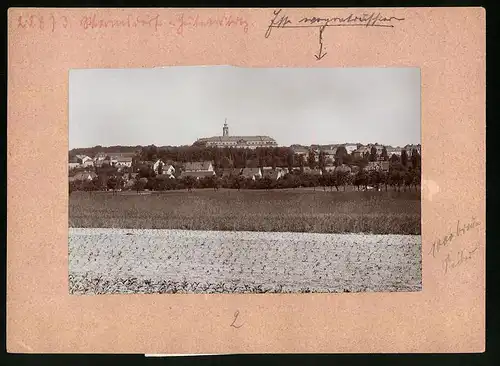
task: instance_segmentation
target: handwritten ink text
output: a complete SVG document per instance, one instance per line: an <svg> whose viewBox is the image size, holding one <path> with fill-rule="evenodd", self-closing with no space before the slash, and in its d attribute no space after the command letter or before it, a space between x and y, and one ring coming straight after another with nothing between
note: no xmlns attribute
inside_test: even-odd
<svg viewBox="0 0 500 366"><path fill-rule="evenodd" d="M16 20L17 24L17 28L27 30L51 32L70 28L72 20L76 27L82 28L87 31L99 29L122 29L127 28L132 29L147 28L157 32L163 30L167 32L173 31L177 35L183 35L188 30L203 28L238 28L242 29L244 33L248 33L250 24L244 17L231 15L202 17L200 14L191 15L187 15L183 13L178 14L172 19L162 19L159 14L134 16L136 15L129 15L114 17L99 16L97 12L84 15L78 19L71 19L65 16L48 15L42 16L35 15L19 16Z"/></svg>
<svg viewBox="0 0 500 366"><path fill-rule="evenodd" d="M390 22L397 21L402 21L405 19L392 16L388 17L384 16L380 13L365 13L358 15L351 14L346 17L303 17L296 21L291 20L289 16L282 14L282 8L273 12L273 18L272 18L265 34L265 38L268 38L271 34L273 28L313 28L349 26L368 27L385 27L392 28L395 26Z"/></svg>
<svg viewBox="0 0 500 366"><path fill-rule="evenodd" d="M171 26L175 27L177 35L183 35L185 28L202 28L213 27L213 26L230 28L231 27L241 27L246 34L247 34L249 25L245 19L241 17L235 17L231 15L226 15L222 17L209 17L205 19L201 18L199 15L191 16L186 16L182 13L177 16L176 21L171 21L169 22Z"/></svg>
<svg viewBox="0 0 500 366"><path fill-rule="evenodd" d="M449 252L443 261L443 268L444 274L448 273L451 270L453 270L465 263L469 261L477 252L478 248L476 245L473 249L467 249L459 250L456 254L456 258L454 261L451 256Z"/></svg>
<svg viewBox="0 0 500 366"><path fill-rule="evenodd" d="M479 226L481 224L473 217L471 222L466 224L462 226L458 220L456 227L456 230L449 233L443 237L435 241L432 245L428 253L434 257L439 253L441 249L447 246L455 239L469 231Z"/></svg>
<svg viewBox="0 0 500 366"><path fill-rule="evenodd" d="M237 310L234 314L234 318L232 323L229 325L235 328L241 328L243 325L244 324L236 325L236 321L237 321L239 315L239 311Z"/></svg>
<svg viewBox="0 0 500 366"><path fill-rule="evenodd" d="M402 21L405 19L392 16L390 17L383 16L380 12L365 13L358 15L350 14L345 17L303 17L297 20L291 19L288 15L284 14L282 9L273 11L273 16L269 23L266 31L264 37L269 38L273 29L277 28L281 29L294 28L315 28L319 29L319 48L318 53L314 55L319 62L326 54L326 52L323 53L323 33L326 27L356 27L379 27L394 28L393 21Z"/></svg>
<svg viewBox="0 0 500 366"><path fill-rule="evenodd" d="M105 28L126 28L149 27L158 30L158 28L162 26L162 23L159 18L159 15L143 17L139 16L135 17L130 16L130 15L123 19L116 19L98 18L96 14L91 15L83 16L80 22L81 27L86 30L88 29Z"/></svg>

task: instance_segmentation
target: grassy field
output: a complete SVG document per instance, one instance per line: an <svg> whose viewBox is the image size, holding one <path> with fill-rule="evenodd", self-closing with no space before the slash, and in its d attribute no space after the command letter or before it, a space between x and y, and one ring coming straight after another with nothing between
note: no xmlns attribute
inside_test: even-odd
<svg viewBox="0 0 500 366"><path fill-rule="evenodd" d="M421 235L421 223L420 192L330 192L305 190L253 191L221 190L217 192L210 190L196 190L192 192L180 191L155 192L141 195L134 193L112 195L108 192L73 192L69 200L69 226L85 228L170 229L255 231L284 232L351 233L396 234L410 234Z"/></svg>

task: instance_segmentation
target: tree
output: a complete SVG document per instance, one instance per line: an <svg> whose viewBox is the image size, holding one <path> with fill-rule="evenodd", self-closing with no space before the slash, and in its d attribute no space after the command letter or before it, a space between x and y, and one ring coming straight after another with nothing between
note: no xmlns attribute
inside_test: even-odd
<svg viewBox="0 0 500 366"><path fill-rule="evenodd" d="M151 167L145 166L141 166L138 173L139 178L146 178L146 179L150 178L154 176L154 173Z"/></svg>
<svg viewBox="0 0 500 366"><path fill-rule="evenodd" d="M403 149L401 153L401 164L404 166L402 167L407 167L408 163L408 155L406 149Z"/></svg>
<svg viewBox="0 0 500 366"><path fill-rule="evenodd" d="M316 162L315 151L312 149L309 150L308 159L308 166L312 169L314 169L316 165Z"/></svg>
<svg viewBox="0 0 500 366"><path fill-rule="evenodd" d="M336 151L335 155L335 159L336 165L340 166L341 165L343 164L345 159L348 155L347 151L345 147L346 146L339 146Z"/></svg>
<svg viewBox="0 0 500 366"><path fill-rule="evenodd" d="M113 192L113 194L115 194L117 190L121 188L121 181L122 181L121 177L113 176L109 178L107 182L107 188L112 190Z"/></svg>
<svg viewBox="0 0 500 366"><path fill-rule="evenodd" d="M377 150L375 146L372 146L371 149L369 157L369 161L372 162L378 161L377 160Z"/></svg>
<svg viewBox="0 0 500 366"><path fill-rule="evenodd" d="M400 164L394 164L396 165L392 166L389 172L390 182L390 183L399 193L401 185L404 183L404 177L405 171L404 167Z"/></svg>
<svg viewBox="0 0 500 366"><path fill-rule="evenodd" d="M268 190L271 188L273 181L269 176L266 176L259 181L262 183L262 187Z"/></svg>
<svg viewBox="0 0 500 366"><path fill-rule="evenodd" d="M293 170L294 164L294 154L292 150L290 150L287 155L287 164L289 172L291 172Z"/></svg>
<svg viewBox="0 0 500 366"><path fill-rule="evenodd" d="M221 160L221 166L224 170L225 169L233 168L233 163L231 159L230 161L230 158L226 156L224 156Z"/></svg>
<svg viewBox="0 0 500 366"><path fill-rule="evenodd" d="M412 186L414 182L414 176L412 172L413 171L407 171L405 172L403 177L404 185L404 191L406 191L407 186L410 191Z"/></svg>
<svg viewBox="0 0 500 366"><path fill-rule="evenodd" d="M189 191L187 192L191 192L197 182L196 178L195 178L191 176L185 176L182 180L184 187Z"/></svg>
<svg viewBox="0 0 500 366"><path fill-rule="evenodd" d="M329 178L327 174L325 173L326 174L322 174L319 178L319 185L322 186L324 191L326 191L326 187L328 186L328 180Z"/></svg>
<svg viewBox="0 0 500 366"><path fill-rule="evenodd" d="M335 177L335 187L339 192L339 186L344 186L344 190L345 192L345 187L348 182L348 178L349 174L347 171L342 170L338 170L336 169L334 173Z"/></svg>
<svg viewBox="0 0 500 366"><path fill-rule="evenodd" d="M161 162L159 162L158 167L158 175L162 175L163 173L163 163Z"/></svg>
<svg viewBox="0 0 500 366"><path fill-rule="evenodd" d="M382 150L381 157L383 161L388 161L389 159L387 150L385 146L384 146Z"/></svg>
<svg viewBox="0 0 500 366"><path fill-rule="evenodd" d="M421 165L421 157L417 150L415 149L412 150L411 158L412 168L417 169L417 168L420 169Z"/></svg>
<svg viewBox="0 0 500 366"><path fill-rule="evenodd" d="M354 176L353 183L355 187L359 190L360 190L360 186L364 186L366 189L368 182L368 176L365 170L364 169L360 169Z"/></svg>
<svg viewBox="0 0 500 366"><path fill-rule="evenodd" d="M326 155L324 151L320 151L319 156L318 162L319 168L319 169L324 170L324 169L326 165Z"/></svg>
<svg viewBox="0 0 500 366"><path fill-rule="evenodd" d="M390 159L390 163L392 164L396 164L400 162L400 158L396 154L392 154Z"/></svg>
<svg viewBox="0 0 500 366"><path fill-rule="evenodd" d="M148 179L144 177L136 180L134 184L134 188L139 194L139 191L143 191L147 185Z"/></svg>
<svg viewBox="0 0 500 366"><path fill-rule="evenodd" d="M381 179L380 172L376 170L372 170L369 175L368 180L370 185L372 186L378 191L381 183Z"/></svg>
<svg viewBox="0 0 500 366"><path fill-rule="evenodd" d="M276 169L277 165L278 159L277 157L273 155L272 160L272 169Z"/></svg>
<svg viewBox="0 0 500 366"><path fill-rule="evenodd" d="M304 155L300 154L299 156L298 154L299 165L301 173L304 171L305 161Z"/></svg>
<svg viewBox="0 0 500 366"><path fill-rule="evenodd" d="M388 172L384 171L381 171L380 174L380 178L381 184L385 186L385 190L387 193L388 189L389 181L389 176Z"/></svg>
<svg viewBox="0 0 500 366"><path fill-rule="evenodd" d="M421 184L421 171L419 166L418 168L414 169L413 172L413 183L415 187L416 192Z"/></svg>

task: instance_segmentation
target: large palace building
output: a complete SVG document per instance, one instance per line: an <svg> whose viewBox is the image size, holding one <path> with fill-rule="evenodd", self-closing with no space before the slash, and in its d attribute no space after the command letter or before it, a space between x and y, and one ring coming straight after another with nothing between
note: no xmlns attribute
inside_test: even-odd
<svg viewBox="0 0 500 366"><path fill-rule="evenodd" d="M222 148L226 147L237 148L246 148L253 149L263 147L278 147L277 142L272 138L268 136L229 136L229 128L226 121L223 127L223 132L222 136L216 136L205 138L201 138L196 141L193 145L201 146Z"/></svg>

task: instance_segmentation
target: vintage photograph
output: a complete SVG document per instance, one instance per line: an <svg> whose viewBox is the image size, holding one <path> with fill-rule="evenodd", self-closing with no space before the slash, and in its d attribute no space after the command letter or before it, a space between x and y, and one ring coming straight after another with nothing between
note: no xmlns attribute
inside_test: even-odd
<svg viewBox="0 0 500 366"><path fill-rule="evenodd" d="M69 152L68 156L69 204L69 293L79 295L149 293L302 293L413 292L422 290L421 215L421 89L419 68L247 68L227 66L192 66L145 69L74 69L69 72Z"/></svg>

